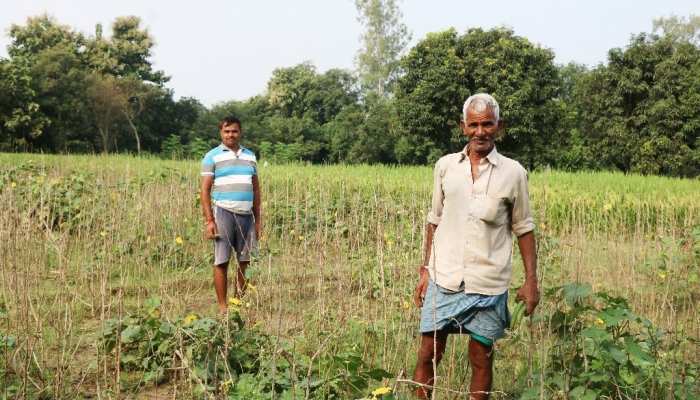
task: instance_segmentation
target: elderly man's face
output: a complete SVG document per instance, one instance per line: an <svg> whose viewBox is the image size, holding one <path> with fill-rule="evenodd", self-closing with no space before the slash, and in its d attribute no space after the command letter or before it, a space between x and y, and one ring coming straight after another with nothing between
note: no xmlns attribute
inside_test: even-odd
<svg viewBox="0 0 700 400"><path fill-rule="evenodd" d="M469 138L469 149L485 157L494 148L496 136L502 127L502 121L497 121L490 107L470 107L467 111L467 116L466 121L461 121L462 133Z"/></svg>

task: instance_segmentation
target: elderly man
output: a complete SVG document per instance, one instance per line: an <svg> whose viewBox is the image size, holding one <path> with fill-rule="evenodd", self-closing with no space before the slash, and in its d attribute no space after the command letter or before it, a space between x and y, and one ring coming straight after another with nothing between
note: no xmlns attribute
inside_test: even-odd
<svg viewBox="0 0 700 400"><path fill-rule="evenodd" d="M236 286L233 292L237 295L242 294L246 285L245 272L250 260L250 254L261 231L261 205L260 188L255 153L239 144L243 134L240 120L235 117L226 117L218 124L222 143L207 153L202 161L200 200L205 221L205 236L214 240L214 284L220 313L227 313L227 290L228 284L227 271L232 252L235 252L238 263Z"/></svg>
<svg viewBox="0 0 700 400"><path fill-rule="evenodd" d="M444 353L449 333L462 333L470 335L468 352L472 373L470 388L470 399L487 399L491 390L494 341L503 336L510 318L507 306L508 290L512 274L512 233L517 236L525 270L525 284L517 291L517 300L526 302L526 315L532 314L539 301L536 267L535 227L529 206L527 172L519 163L498 153L495 146L495 140L504 127L499 115L499 105L493 97L487 94L476 94L467 99L463 107L463 120L459 125L469 141L463 151L443 156L435 165L432 204L427 220L423 262L419 268L419 282L415 290L414 300L418 307L422 307L420 328L421 340L414 380L424 385L416 390L419 398L428 398L435 376L435 369Z"/></svg>

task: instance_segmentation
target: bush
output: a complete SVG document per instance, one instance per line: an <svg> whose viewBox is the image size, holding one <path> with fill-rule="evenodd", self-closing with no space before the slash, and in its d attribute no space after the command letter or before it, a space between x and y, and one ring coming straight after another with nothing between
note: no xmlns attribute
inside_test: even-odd
<svg viewBox="0 0 700 400"><path fill-rule="evenodd" d="M554 312L544 317L556 339L546 365L541 366L529 378L536 383L522 395L522 399L541 399L540 387L544 388L544 398L559 399L598 399L661 398L671 391L675 398L697 399L700 394L697 390L698 367L678 360L672 355L689 344L670 340L664 341L664 332L658 329L647 319L633 313L625 299L611 296L604 292L592 293L592 286L573 283L547 290L547 294L556 305Z"/></svg>
<svg viewBox="0 0 700 400"><path fill-rule="evenodd" d="M273 392L281 399L341 399L362 397L369 393L370 383L390 377L386 370L370 368L361 358L358 352L349 346L331 354L323 354L319 351L311 356L294 353L294 347L284 342L275 343L268 335L256 329L245 328L240 312L244 304L238 299L231 299L228 317L219 320L191 314L173 321L161 319L159 298L147 300L141 312L120 319L106 320L101 336L100 344L104 351L119 360L119 367L127 373L121 384L134 389L145 383L159 384L171 378L171 367L181 366L188 370L198 392L223 395L230 399L270 399ZM389 399L391 394L382 392L368 397L374 399ZM129 373L134 374L129 385Z"/></svg>

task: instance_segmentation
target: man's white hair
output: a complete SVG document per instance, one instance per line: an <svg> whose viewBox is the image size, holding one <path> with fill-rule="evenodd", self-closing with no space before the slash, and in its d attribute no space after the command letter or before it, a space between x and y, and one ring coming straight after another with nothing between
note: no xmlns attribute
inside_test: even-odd
<svg viewBox="0 0 700 400"><path fill-rule="evenodd" d="M489 94L485 93L479 93L471 96L466 100L463 106L463 119L466 123L467 117L467 113L470 108L478 112L486 111L485 110L490 108L497 122L500 120L500 108L495 98Z"/></svg>

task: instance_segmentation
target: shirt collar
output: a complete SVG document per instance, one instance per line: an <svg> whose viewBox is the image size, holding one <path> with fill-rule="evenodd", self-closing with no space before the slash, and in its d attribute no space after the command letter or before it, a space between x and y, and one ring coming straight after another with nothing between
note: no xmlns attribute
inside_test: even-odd
<svg viewBox="0 0 700 400"><path fill-rule="evenodd" d="M498 166L500 156L496 149L496 148L495 144L494 146L490 153L486 156L486 160L490 163L495 166ZM468 158L468 150L469 144L467 144L463 149L461 153L460 162Z"/></svg>
<svg viewBox="0 0 700 400"><path fill-rule="evenodd" d="M240 156L245 148L241 145L239 143L239 147L238 151L235 151L224 144L222 143L221 142L220 147L225 151L229 151L233 152L236 156Z"/></svg>

